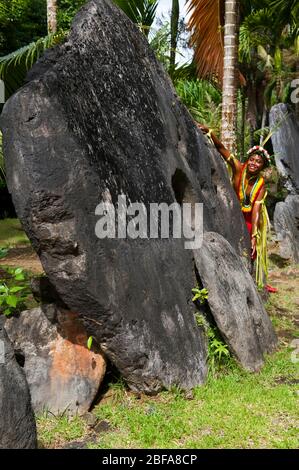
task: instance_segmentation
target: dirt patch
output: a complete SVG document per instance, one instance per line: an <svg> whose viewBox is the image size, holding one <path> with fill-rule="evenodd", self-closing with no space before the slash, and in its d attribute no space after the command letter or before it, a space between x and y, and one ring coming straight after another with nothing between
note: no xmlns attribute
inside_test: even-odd
<svg viewBox="0 0 299 470"><path fill-rule="evenodd" d="M20 246L13 248L11 248L5 258L1 259L1 263L3 266L20 267L26 271L29 271L35 274L42 274L44 271L39 259L32 247L27 245Z"/></svg>
<svg viewBox="0 0 299 470"><path fill-rule="evenodd" d="M271 294L267 306L268 312L274 321L278 338L285 344L286 341L291 341L297 336L299 315L299 298L297 293L299 292L299 270L298 265L292 265L281 269L276 265L274 269L269 274L268 282L278 289L277 293Z"/></svg>
<svg viewBox="0 0 299 470"><path fill-rule="evenodd" d="M275 383L279 385L283 384L292 385L297 385L299 384L299 380L297 379L292 379L289 377L280 376L275 379Z"/></svg>

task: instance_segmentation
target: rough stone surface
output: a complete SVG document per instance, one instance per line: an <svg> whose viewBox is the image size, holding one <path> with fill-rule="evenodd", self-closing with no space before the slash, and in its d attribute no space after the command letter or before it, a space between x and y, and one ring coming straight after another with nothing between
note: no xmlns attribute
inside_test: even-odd
<svg viewBox="0 0 299 470"><path fill-rule="evenodd" d="M175 384L187 389L204 382L207 370L205 341L194 320L191 290L195 283L194 266L191 250L184 249L184 239L97 239L94 226L99 219L95 214L96 205L105 200L116 204L119 193L125 195L128 202L143 202L149 213L149 203L200 202L204 203L204 229L221 233L240 255L249 254L249 239L237 199L225 171L221 157L211 150L186 109L177 98L171 82L149 48L146 40L125 15L107 0L93 0L84 6L75 18L70 35L66 43L49 51L34 67L28 77L29 82L5 104L1 120L3 131L8 183L18 215L41 260L45 271L62 299L72 311L79 312L88 329L133 390L152 393Z"/></svg>
<svg viewBox="0 0 299 470"><path fill-rule="evenodd" d="M17 362L14 355L14 351L3 326L2 320L0 323L0 449L31 449L36 448L37 443L36 438L36 427L34 415L32 408L29 389L24 372Z"/></svg>
<svg viewBox="0 0 299 470"><path fill-rule="evenodd" d="M298 156L299 142L299 124L295 115L286 104L281 104L276 105L271 108L269 118L270 126L273 130L277 123L280 123L279 127L271 137L276 164L278 171L285 180L285 186L288 191L293 194L299 194L299 160ZM287 118L284 117L288 114Z"/></svg>
<svg viewBox="0 0 299 470"><path fill-rule="evenodd" d="M211 312L222 335L232 352L243 366L247 369L253 371L259 370L263 363L263 354L274 350L277 340L271 322L264 308L255 286L254 282L230 244L220 234L205 232L202 248L194 252L195 261L201 281L204 287L208 289L208 301Z"/></svg>
<svg viewBox="0 0 299 470"><path fill-rule="evenodd" d="M24 369L30 389L33 407L36 412L47 410L53 413L66 412L70 414L78 413L82 414L88 411L98 391L106 370L106 362L102 354L87 349L87 336L85 330L76 313L60 309L53 305L45 305L41 307L21 312L20 317L12 317L6 320L5 328L16 351L23 355L25 360Z"/></svg>
<svg viewBox="0 0 299 470"><path fill-rule="evenodd" d="M280 256L285 259L290 259L297 263L299 262L299 195L288 195L284 202L280 202L276 204L274 214L274 226L280 250Z"/></svg>
<svg viewBox="0 0 299 470"><path fill-rule="evenodd" d="M30 281L30 287L34 297L37 302L44 304L54 303L58 306L62 307L63 309L67 309L67 307L61 299L57 291L50 281L47 276L39 276L37 277L33 277Z"/></svg>

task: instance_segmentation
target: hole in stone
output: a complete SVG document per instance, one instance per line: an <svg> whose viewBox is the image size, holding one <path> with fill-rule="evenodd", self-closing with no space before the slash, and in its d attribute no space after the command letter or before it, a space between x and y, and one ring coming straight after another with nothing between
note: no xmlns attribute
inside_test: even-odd
<svg viewBox="0 0 299 470"><path fill-rule="evenodd" d="M186 176L181 170L177 169L173 175L172 178L172 185L175 195L175 197L177 201L180 205L182 204L185 192L188 182L188 180Z"/></svg>
<svg viewBox="0 0 299 470"><path fill-rule="evenodd" d="M123 388L127 390L128 388L123 379L120 373L113 363L106 357L106 372L104 378L96 395L89 409L89 412L104 399L109 397L111 398L115 390Z"/></svg>
<svg viewBox="0 0 299 470"><path fill-rule="evenodd" d="M22 350L16 349L14 352L15 358L18 364L23 368L25 364L25 356Z"/></svg>
<svg viewBox="0 0 299 470"><path fill-rule="evenodd" d="M197 202L195 193L191 183L183 171L177 168L172 177L172 185L174 192L176 200L180 205L183 203L189 203L193 204Z"/></svg>
<svg viewBox="0 0 299 470"><path fill-rule="evenodd" d="M191 183L183 171L177 168L172 177L172 186L175 196L176 201L181 205L186 203L191 204L191 227L193 231L195 224L194 218L195 212L195 204L199 202L198 198L193 188Z"/></svg>
<svg viewBox="0 0 299 470"><path fill-rule="evenodd" d="M246 297L246 301L249 308L251 308L253 305L253 303L251 298L248 294Z"/></svg>

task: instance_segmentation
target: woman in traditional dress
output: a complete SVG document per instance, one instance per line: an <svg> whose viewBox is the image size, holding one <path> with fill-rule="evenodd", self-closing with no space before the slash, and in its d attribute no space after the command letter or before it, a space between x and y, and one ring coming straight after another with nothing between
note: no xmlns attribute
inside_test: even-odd
<svg viewBox="0 0 299 470"><path fill-rule="evenodd" d="M256 273L256 279L258 287L264 286L264 279L267 278L268 271L267 262L266 241L268 217L265 205L266 192L264 179L260 172L270 164L270 157L267 151L261 146L253 146L247 153L248 157L245 163L241 163L222 143L209 128L201 124L197 124L202 131L208 134L218 151L230 166L233 174L232 183L241 205L241 208L251 240L251 256L252 260L257 260ZM266 289L273 292L277 290L266 284Z"/></svg>

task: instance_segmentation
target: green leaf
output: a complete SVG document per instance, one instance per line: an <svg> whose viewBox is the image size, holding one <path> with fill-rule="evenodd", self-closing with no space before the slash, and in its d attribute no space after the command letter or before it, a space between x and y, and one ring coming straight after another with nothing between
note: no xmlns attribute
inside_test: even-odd
<svg viewBox="0 0 299 470"><path fill-rule="evenodd" d="M7 316L11 314L12 312L10 308L6 308L3 313L4 313L5 316Z"/></svg>
<svg viewBox="0 0 299 470"><path fill-rule="evenodd" d="M62 43L67 35L68 31L63 31L56 33L52 33L47 36L29 44L17 50L12 52L5 56L0 56L0 77L5 83L8 97L13 94L16 90L24 84L24 80L27 72L32 66L35 61L42 55L45 50L57 44Z"/></svg>
<svg viewBox="0 0 299 470"><path fill-rule="evenodd" d="M25 278L24 274L20 273L20 274L15 275L15 280L20 281L20 280L24 280Z"/></svg>
<svg viewBox="0 0 299 470"><path fill-rule="evenodd" d="M8 295L6 298L6 304L10 306L15 308L19 300L18 297L17 297L13 295Z"/></svg>
<svg viewBox="0 0 299 470"><path fill-rule="evenodd" d="M90 351L92 345L93 339L93 338L91 335L88 339L87 343L87 347Z"/></svg>
<svg viewBox="0 0 299 470"><path fill-rule="evenodd" d="M25 289L27 288L24 286L15 286L9 289L10 294L11 293L15 293Z"/></svg>
<svg viewBox="0 0 299 470"><path fill-rule="evenodd" d="M21 268L17 268L14 270L14 274L16 275L19 274L23 272L23 269Z"/></svg>

